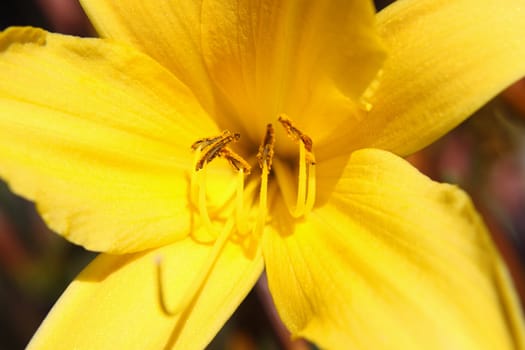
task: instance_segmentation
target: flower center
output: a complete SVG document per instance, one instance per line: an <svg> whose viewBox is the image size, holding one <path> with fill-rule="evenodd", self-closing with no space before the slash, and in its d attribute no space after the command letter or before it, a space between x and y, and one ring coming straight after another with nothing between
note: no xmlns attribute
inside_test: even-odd
<svg viewBox="0 0 525 350"><path fill-rule="evenodd" d="M310 137L297 128L287 116L283 114L278 117L279 122L285 130L290 139L298 145L299 153L296 199L293 205L291 199L293 186L289 185L294 182L289 175L290 171L285 163L281 161L274 162L274 155L275 135L273 124L267 124L265 135L259 147L255 158L261 175L254 178L249 162L232 150L229 146L240 139L240 134L225 130L220 135L197 140L191 147L195 154L195 167L191 177L192 187L192 197L201 219L211 237L217 237L216 230L210 218L206 201L206 166L217 158L225 159L237 173L237 179L235 201L235 223L234 230L237 235L244 236L250 233L259 238L263 231L267 216L268 208L268 183L272 165L281 176L277 176L277 184L292 216L298 218L307 215L311 210L315 202L315 158L313 152L313 143ZM253 226L249 227L248 223L250 214L245 207L246 198L254 198L254 189L251 183L259 186L258 207ZM249 183L246 191L245 182Z"/></svg>
<svg viewBox="0 0 525 350"><path fill-rule="evenodd" d="M240 243L255 242L262 236L268 215L268 187L272 166L277 174L277 187L286 203L292 217L297 218L308 215L314 206L316 192L315 169L315 160L311 138L298 129L286 115L282 114L277 119L291 140L298 145L299 151L296 199L293 205L293 178L290 174L289 165L281 160L275 152L275 132L272 124L267 125L265 134L254 160L258 166L260 175L253 174L251 164L228 146L240 140L241 134L225 130L218 136L206 137L198 140L191 145L194 155L194 168L191 173L190 198L207 233L206 237L196 237L196 233L192 232L193 239L202 243L214 243L210 253L191 283L181 295L174 307L168 307L164 296L161 259L157 262L158 271L159 297L162 308L167 315L176 315L183 311L198 295L229 239ZM234 215L229 215L224 219L215 219L215 224L210 217L206 189L206 180L207 166L218 157L227 161L237 174L235 189L232 196L228 202L234 203ZM255 204L257 187L259 187L258 204ZM221 228L217 230L217 221Z"/></svg>

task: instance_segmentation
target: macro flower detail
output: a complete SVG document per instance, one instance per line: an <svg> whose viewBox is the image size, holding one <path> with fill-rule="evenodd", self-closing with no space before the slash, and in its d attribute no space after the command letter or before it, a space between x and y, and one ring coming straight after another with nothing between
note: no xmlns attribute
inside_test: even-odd
<svg viewBox="0 0 525 350"><path fill-rule="evenodd" d="M34 201L49 226L70 241L101 253L68 287L29 344L29 348L169 348L192 349L205 347L265 271L276 309L293 336L305 337L322 348L402 349L501 349L524 348L523 317L507 271L467 196L456 187L431 181L400 158L425 146L451 129L500 91L525 74L525 26L522 0L400 0L376 15L370 1L135 1L87 0L82 3L102 38L76 38L32 28L10 28L0 34L0 174L15 192Z"/></svg>
<svg viewBox="0 0 525 350"><path fill-rule="evenodd" d="M252 168L249 163L227 146L231 143L239 140L240 134L225 130L221 135L213 137L200 139L192 145L192 149L196 152L195 171L192 175L191 184L194 205L198 209L209 232L215 231L209 217L206 202L205 174L197 174L210 162L216 158L224 158L238 174L236 193L236 233L243 235L247 234L247 219L244 212L244 199L245 175L249 177ZM295 218L306 216L313 208L315 201L315 158L313 154L313 142L308 136L295 127L287 117L279 116L278 121L282 124L290 138L299 145L297 199L294 206L289 206L291 216ZM260 236L266 223L268 180L274 159L275 131L271 123L266 126L266 132L255 157L260 171L260 179L247 178L247 181L255 182L260 186L258 214L255 223L256 236ZM279 187L283 190L291 185L287 184ZM282 167L281 173L285 171Z"/></svg>

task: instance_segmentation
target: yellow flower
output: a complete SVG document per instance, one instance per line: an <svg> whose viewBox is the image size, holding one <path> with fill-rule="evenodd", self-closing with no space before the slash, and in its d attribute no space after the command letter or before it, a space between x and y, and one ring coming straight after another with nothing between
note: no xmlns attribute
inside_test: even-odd
<svg viewBox="0 0 525 350"><path fill-rule="evenodd" d="M375 16L369 1L247 1L84 0L84 7L105 39L84 39L53 34L32 28L11 28L0 35L0 173L16 192L35 201L47 224L69 240L102 253L67 289L33 339L30 348L99 349L202 348L210 341L266 268L270 290L281 317L294 336L303 336L328 349L500 349L525 347L522 318L508 275L469 199L455 187L430 181L399 157L422 148L452 128L525 72L525 6L522 0L402 0ZM373 79L381 66L381 79Z"/></svg>

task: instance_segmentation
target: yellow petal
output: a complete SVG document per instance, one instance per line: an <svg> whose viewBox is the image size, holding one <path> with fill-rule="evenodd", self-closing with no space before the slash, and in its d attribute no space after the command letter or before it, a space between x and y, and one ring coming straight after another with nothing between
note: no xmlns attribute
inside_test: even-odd
<svg viewBox="0 0 525 350"><path fill-rule="evenodd" d="M82 5L89 17L101 36L130 44L151 56L174 73L181 81L188 85L197 96L200 102L211 111L213 107L213 92L208 76L204 67L200 45L200 1L130 0L125 1L113 0L81 0Z"/></svg>
<svg viewBox="0 0 525 350"><path fill-rule="evenodd" d="M352 130L341 135L341 141L355 149L366 147L382 148L403 156L424 147L454 127L513 82L525 75L525 8L522 0L400 0L377 14L378 27L389 52L383 71L383 76L379 87L371 101L373 105L372 111L354 124L346 126ZM343 149L334 142L333 146Z"/></svg>
<svg viewBox="0 0 525 350"><path fill-rule="evenodd" d="M336 174L331 170L341 168L333 165L342 159L318 165L320 204L305 220L297 222L282 217L264 239L264 252L270 288L280 315L293 334L311 339L324 349L515 349L524 347L524 327L520 308L507 273L468 197L454 186L432 182L403 160L385 151L367 149L353 153L342 174Z"/></svg>
<svg viewBox="0 0 525 350"><path fill-rule="evenodd" d="M308 105L312 99L319 100L324 97L325 90L336 90L355 100L361 94L375 75L384 57L374 26L374 13L372 3L368 1L281 1L277 0L245 1L208 1L203 3L201 19L203 53L211 76L236 110L238 121L258 144L267 123L275 121L279 113L284 112L301 125L303 119L320 117L307 114Z"/></svg>
<svg viewBox="0 0 525 350"><path fill-rule="evenodd" d="M16 192L36 202L41 213L49 225L68 239L95 251L132 252L165 244L188 234L191 222L188 200L188 173L193 169L190 145L198 138L215 134L217 130L186 87L154 61L137 51L97 39L81 39L53 34L31 28L14 28L1 33L0 42L0 154L1 161L0 174Z"/></svg>
<svg viewBox="0 0 525 350"><path fill-rule="evenodd" d="M188 239L153 251L120 256L101 255L84 270L68 288L54 307L30 343L28 349L136 349L197 349L204 348L251 289L263 269L261 254L248 257L237 245L227 244L200 294L188 310L179 316L170 316L161 311L155 259L162 257L165 294L168 304L179 296L210 253L212 247L197 244Z"/></svg>

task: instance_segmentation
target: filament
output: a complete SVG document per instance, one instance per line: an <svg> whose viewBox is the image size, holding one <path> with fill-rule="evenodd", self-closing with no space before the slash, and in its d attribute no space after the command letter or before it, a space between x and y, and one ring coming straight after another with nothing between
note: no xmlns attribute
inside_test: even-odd
<svg viewBox="0 0 525 350"><path fill-rule="evenodd" d="M313 143L311 138L296 127L290 119L285 114L281 114L277 119L285 129L288 135L294 142L299 144L299 169L298 173L296 201L295 206L292 208L287 200L287 204L290 214L295 218L307 215L311 210L315 203L316 190L315 167L315 158L313 154ZM283 188L283 197L286 192Z"/></svg>
<svg viewBox="0 0 525 350"><path fill-rule="evenodd" d="M306 216L310 213L314 206L316 197L316 172L315 165L313 164L308 164L308 191L307 195L305 211L304 215Z"/></svg>
<svg viewBox="0 0 525 350"><path fill-rule="evenodd" d="M299 162L298 183L296 204L294 209L292 211L292 217L299 217L303 215L305 211L305 206L307 191L307 177L306 152L304 144L301 142L299 142Z"/></svg>
<svg viewBox="0 0 525 350"><path fill-rule="evenodd" d="M298 218L307 214L313 207L315 200L315 188L316 184L315 179L315 170L314 165L307 161L306 154L306 150L304 145L301 141L299 144L299 169L297 179L297 187L295 204L293 208L290 202L292 194L285 190L291 188L290 184L294 181L290 177L286 175L288 172L280 162L275 164L280 175L277 179L285 197L290 214L293 218Z"/></svg>
<svg viewBox="0 0 525 350"><path fill-rule="evenodd" d="M215 236L215 230L209 216L207 205L206 190L206 173L207 175L206 167L202 167L204 168L199 171L197 175L198 191L198 208L200 216L202 220L207 231L213 236Z"/></svg>
<svg viewBox="0 0 525 350"><path fill-rule="evenodd" d="M247 221L247 217L244 210L244 170L240 169L238 172L237 179L236 202L236 222L237 230L240 235L243 235L247 230L248 225Z"/></svg>
<svg viewBox="0 0 525 350"><path fill-rule="evenodd" d="M211 251L191 282L186 288L179 299L171 309L166 300L163 272L162 258L158 257L156 261L157 269L157 278L159 299L163 312L170 316L174 316L178 315L185 310L200 292L211 272L215 266L222 251L223 252L229 237L233 229L233 225L234 219L228 220L214 243Z"/></svg>
<svg viewBox="0 0 525 350"><path fill-rule="evenodd" d="M268 181L269 171L268 167L267 162L263 162L262 167L261 182L259 196L259 204L258 213L253 231L254 237L261 237L265 224L267 215L267 203Z"/></svg>
<svg viewBox="0 0 525 350"><path fill-rule="evenodd" d="M198 171L194 169L191 171L190 184L190 196L192 203L196 203L198 198L199 188L197 180L198 175ZM201 156L201 148L199 145L195 150L194 155L193 164L197 164Z"/></svg>

